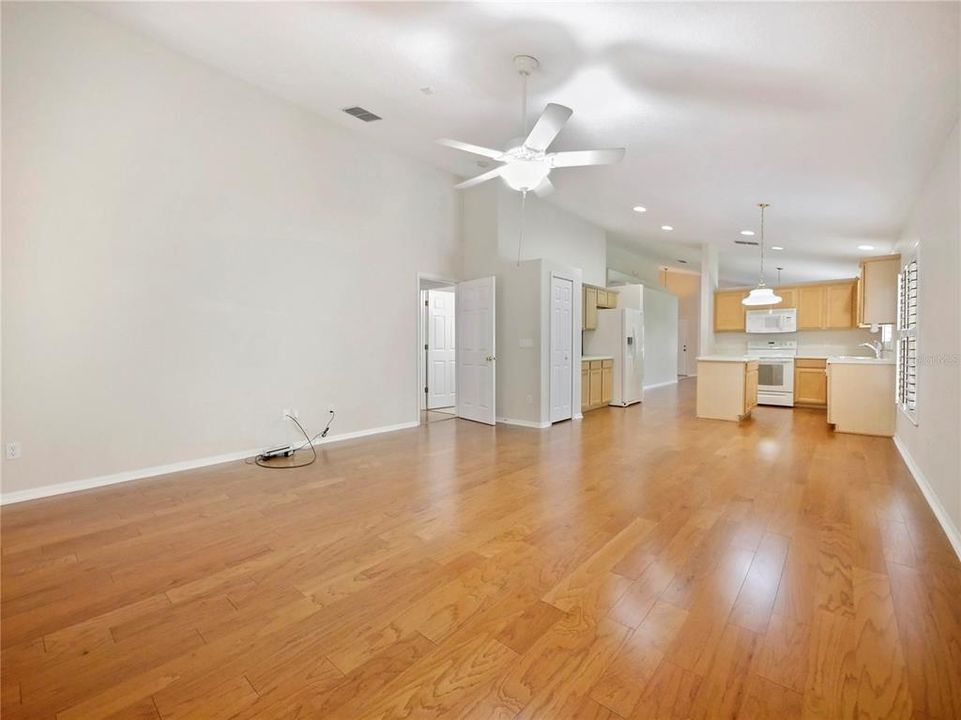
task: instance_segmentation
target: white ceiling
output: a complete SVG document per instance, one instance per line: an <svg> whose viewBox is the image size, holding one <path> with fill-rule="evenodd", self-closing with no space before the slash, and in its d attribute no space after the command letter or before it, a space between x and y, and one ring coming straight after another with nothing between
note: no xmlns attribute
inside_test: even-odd
<svg viewBox="0 0 961 720"><path fill-rule="evenodd" d="M771 262L784 267L785 282L854 274L859 243L875 244L878 252L890 251L925 175L959 115L959 3L483 3L127 3L90 6L174 47L303 106L378 143L467 177L482 172L471 156L433 144L442 135L498 148L520 133L520 81L511 68L514 54L535 54L543 68L530 82L532 112L550 101L572 106L575 114L551 149L627 146L627 156L621 166L557 170L551 175L558 190L549 200L606 228L621 242L670 261L674 256L698 260L698 244L711 241L720 247L722 278L732 283L753 281L758 249L733 245L740 229L758 229L756 202L769 202L767 243L786 247ZM385 118L366 125L339 110L358 104ZM642 215L631 210L638 203L649 209Z"/></svg>

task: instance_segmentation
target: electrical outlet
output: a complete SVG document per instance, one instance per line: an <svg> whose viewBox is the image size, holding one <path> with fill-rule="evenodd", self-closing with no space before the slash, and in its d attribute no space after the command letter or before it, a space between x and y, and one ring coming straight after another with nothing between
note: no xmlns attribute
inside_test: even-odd
<svg viewBox="0 0 961 720"><path fill-rule="evenodd" d="M12 460L19 459L22 454L22 447L20 441L11 441L6 444L6 460Z"/></svg>

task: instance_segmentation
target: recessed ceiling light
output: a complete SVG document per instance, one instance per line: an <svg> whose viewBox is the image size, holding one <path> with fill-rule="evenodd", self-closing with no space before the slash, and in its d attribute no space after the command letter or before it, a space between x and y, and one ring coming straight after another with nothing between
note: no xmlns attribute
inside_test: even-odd
<svg viewBox="0 0 961 720"><path fill-rule="evenodd" d="M874 250L875 246L867 244L860 244L862 245L858 245L858 249L863 251L867 251Z"/></svg>
<svg viewBox="0 0 961 720"><path fill-rule="evenodd" d="M672 226L668 225L662 225L661 228L662 230L667 231L672 231L674 228Z"/></svg>
<svg viewBox="0 0 961 720"><path fill-rule="evenodd" d="M640 206L634 206L632 211L639 213L643 213L647 211L646 207Z"/></svg>
<svg viewBox="0 0 961 720"><path fill-rule="evenodd" d="M772 251L773 250L777 250L779 251L785 249L781 246L771 246Z"/></svg>
<svg viewBox="0 0 961 720"><path fill-rule="evenodd" d="M754 236L756 232L749 230L743 230L739 233L743 236Z"/></svg>

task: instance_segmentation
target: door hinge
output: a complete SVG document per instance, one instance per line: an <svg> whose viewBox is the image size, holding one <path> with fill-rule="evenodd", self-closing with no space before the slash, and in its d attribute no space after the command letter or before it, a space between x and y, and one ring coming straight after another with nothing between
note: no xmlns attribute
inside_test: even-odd
<svg viewBox="0 0 961 720"><path fill-rule="evenodd" d="M424 348L426 350L430 349L429 348L428 344L425 343Z"/></svg>
<svg viewBox="0 0 961 720"><path fill-rule="evenodd" d="M427 386L425 386L424 390L425 394L428 394L429 391Z"/></svg>
<svg viewBox="0 0 961 720"><path fill-rule="evenodd" d="M429 307L429 300L425 300L424 303L425 307Z"/></svg>

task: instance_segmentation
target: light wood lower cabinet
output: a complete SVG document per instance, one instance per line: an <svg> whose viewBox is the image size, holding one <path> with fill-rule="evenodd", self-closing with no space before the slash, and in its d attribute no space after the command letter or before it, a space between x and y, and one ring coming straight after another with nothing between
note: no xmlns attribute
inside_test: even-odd
<svg viewBox="0 0 961 720"><path fill-rule="evenodd" d="M836 432L890 437L894 435L896 422L895 386L895 365L891 363L832 363L827 366L828 390L827 422L835 425Z"/></svg>
<svg viewBox="0 0 961 720"><path fill-rule="evenodd" d="M824 359L801 358L795 361L794 392L794 402L796 406L821 407L827 407L827 386L826 363Z"/></svg>
<svg viewBox="0 0 961 720"><path fill-rule="evenodd" d="M581 410L584 412L608 405L612 398L613 370L613 360L608 359L582 361L581 376Z"/></svg>
<svg viewBox="0 0 961 720"><path fill-rule="evenodd" d="M711 419L738 421L747 416L757 404L758 374L758 362L749 360L698 360L697 389L697 417Z"/></svg>
<svg viewBox="0 0 961 720"><path fill-rule="evenodd" d="M612 398L613 370L613 360L603 360L601 372L601 402L605 405L609 404Z"/></svg>

